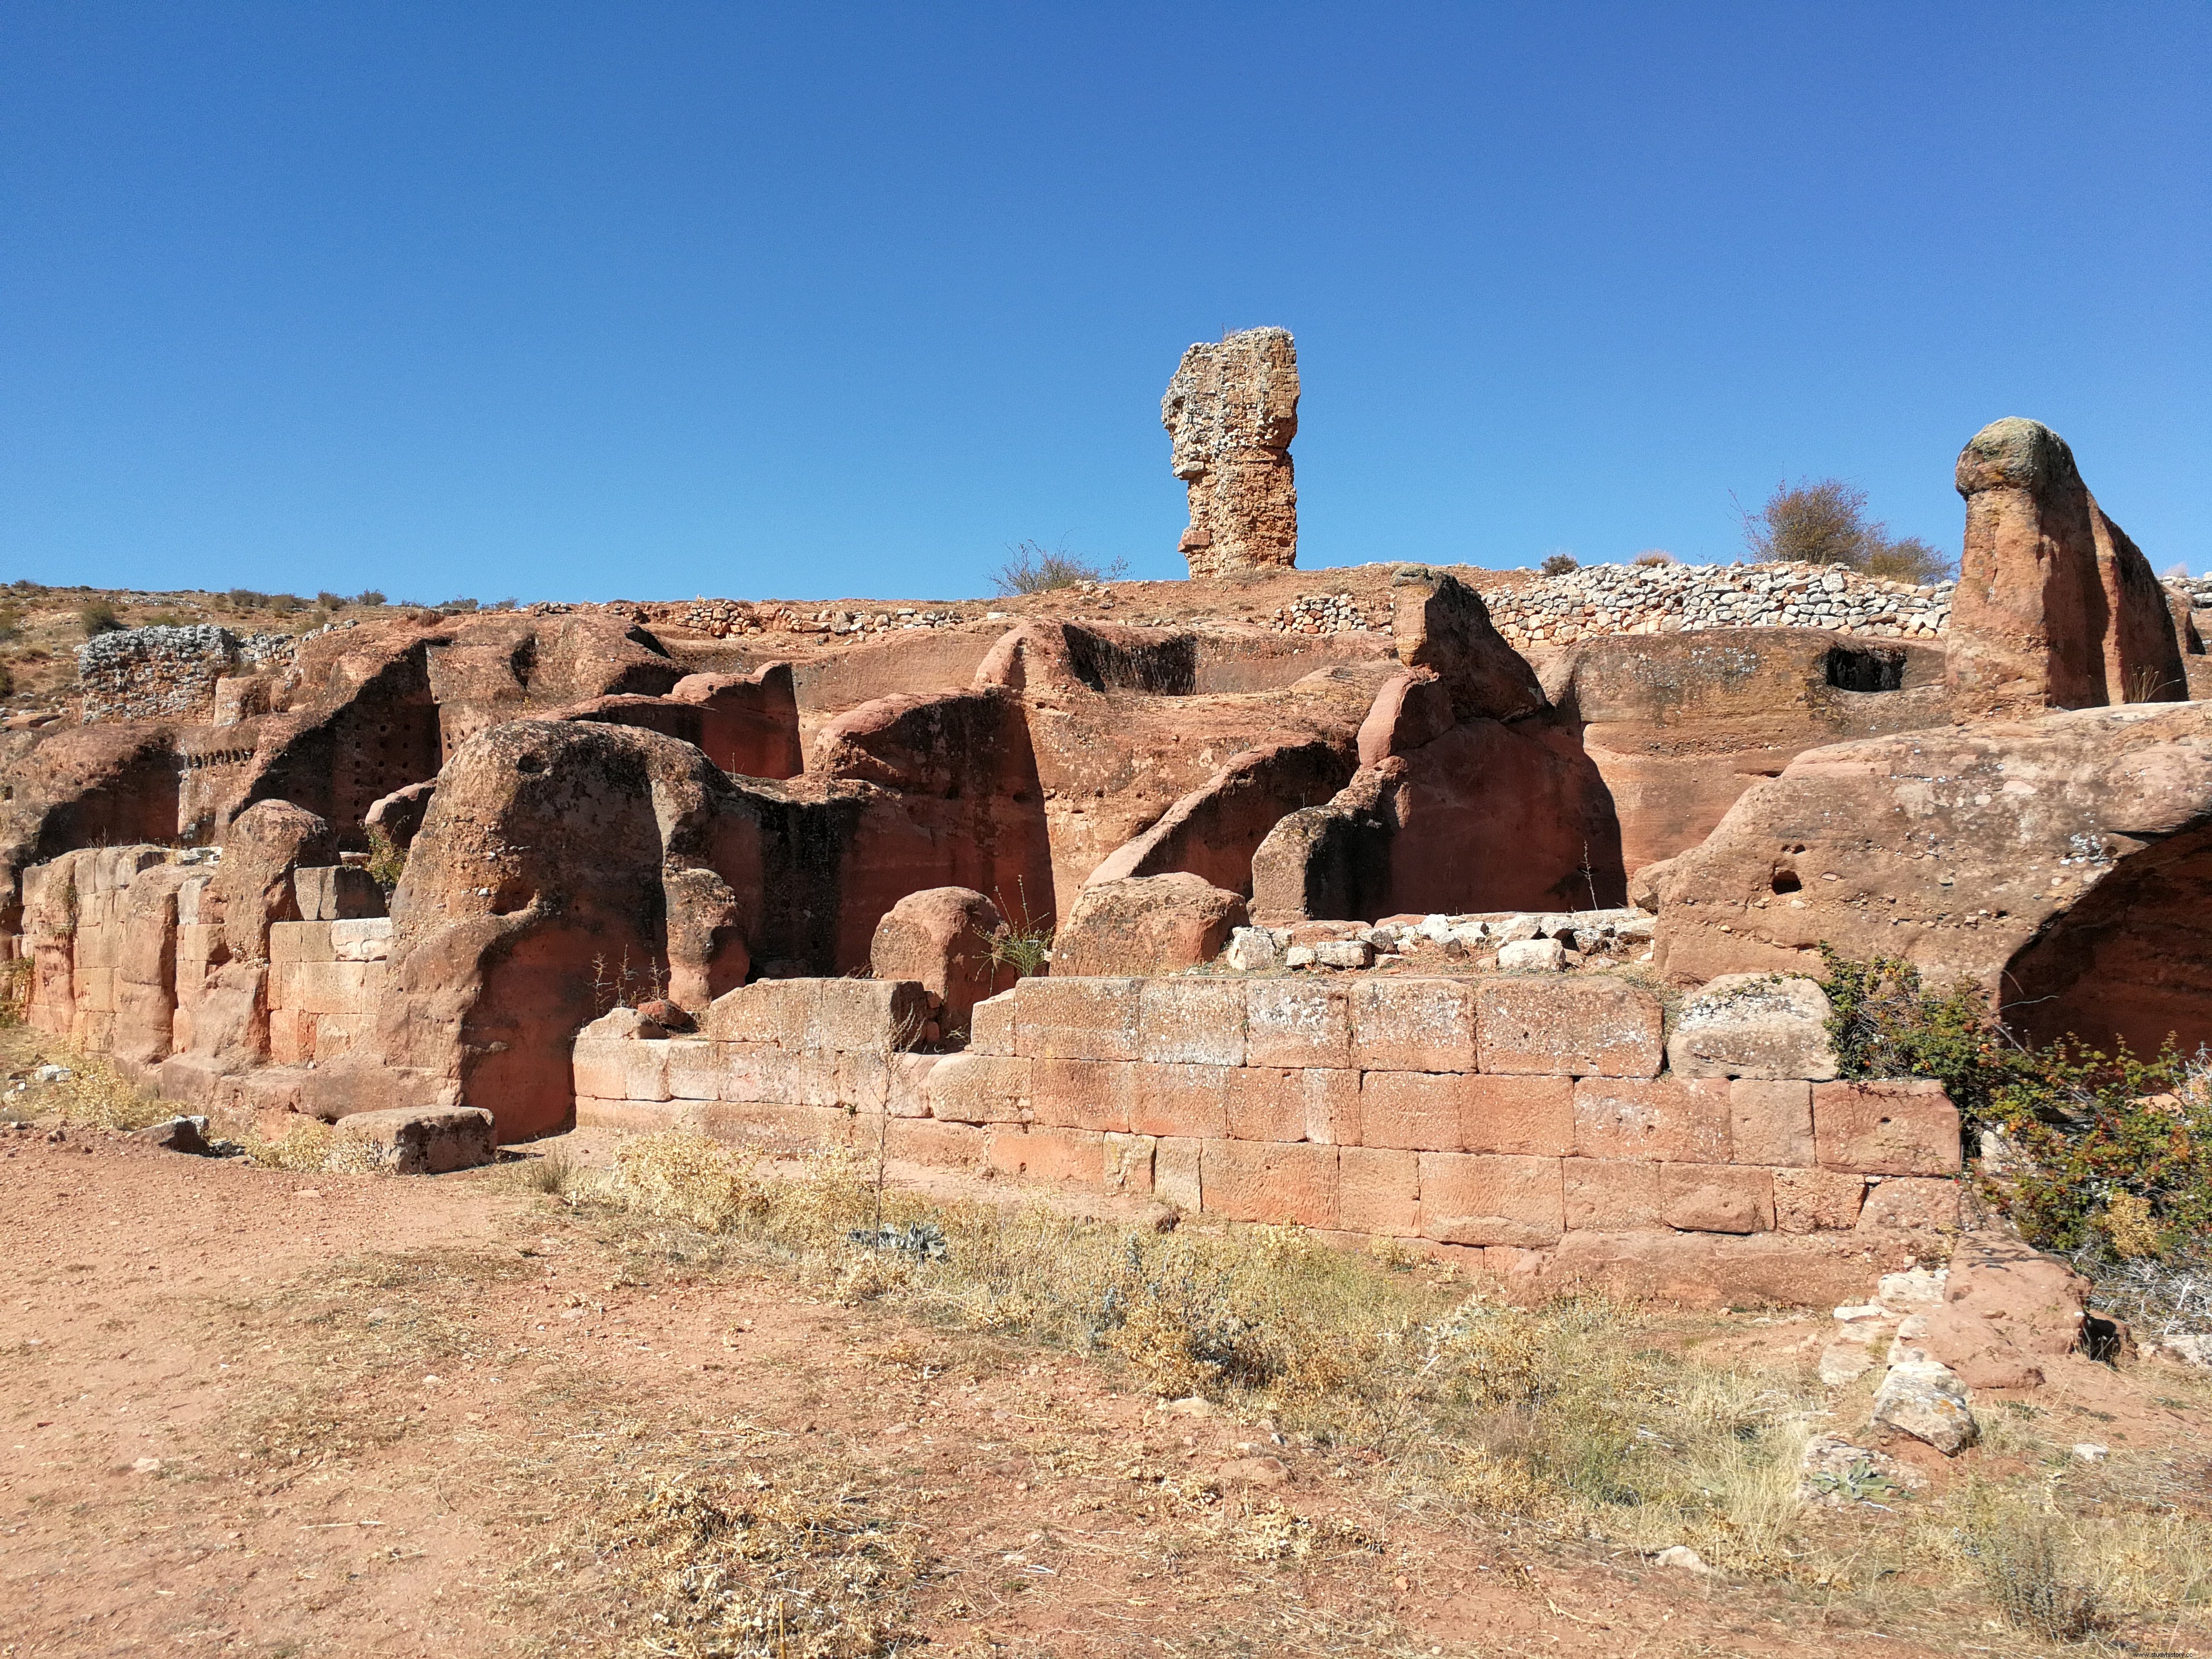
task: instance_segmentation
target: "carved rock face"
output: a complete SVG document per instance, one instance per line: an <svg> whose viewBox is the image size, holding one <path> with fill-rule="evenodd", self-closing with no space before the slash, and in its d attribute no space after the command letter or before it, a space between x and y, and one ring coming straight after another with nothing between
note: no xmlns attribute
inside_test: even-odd
<svg viewBox="0 0 2212 1659"><path fill-rule="evenodd" d="M1188 349L1162 402L1162 419L1172 441L1172 471L1188 484L1191 522L1180 544L1194 577L1254 568L1291 568L1297 553L1296 492L1289 446L1296 432L1299 389L1294 341L1285 329L1260 328L1229 335L1218 343L1196 343Z"/></svg>

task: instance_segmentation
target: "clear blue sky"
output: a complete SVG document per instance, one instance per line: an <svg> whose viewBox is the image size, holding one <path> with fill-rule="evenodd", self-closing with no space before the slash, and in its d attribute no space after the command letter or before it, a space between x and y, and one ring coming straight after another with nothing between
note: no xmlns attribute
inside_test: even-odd
<svg viewBox="0 0 2212 1659"><path fill-rule="evenodd" d="M1660 546L1695 560L1735 556L1730 491L1755 501L1783 476L1840 474L1899 532L1957 548L1954 453L1989 419L2033 415L2070 440L2094 490L2160 568L2212 565L2212 6L1257 6L36 3L10 0L0 28L0 578L532 598L975 594L1020 538L1174 576L1183 512L1157 402L1185 344L1257 323L1292 328L1302 355L1302 565L1411 558L1518 566L1562 547L1592 562Z"/></svg>

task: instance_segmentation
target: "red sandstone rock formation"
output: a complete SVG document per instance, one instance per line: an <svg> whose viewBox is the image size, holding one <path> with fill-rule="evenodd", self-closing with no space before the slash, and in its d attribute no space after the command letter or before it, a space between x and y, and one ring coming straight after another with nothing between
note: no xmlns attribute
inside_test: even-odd
<svg viewBox="0 0 2212 1659"><path fill-rule="evenodd" d="M1624 866L1629 872L1686 850L1705 838L1742 793L1763 777L1772 777L1803 750L1850 738L1948 725L1950 716L1941 648L1900 641L1859 640L1816 629L1760 628L1607 638L1568 647L1543 663L1542 680L1563 714L1577 721L1584 748L1613 795L1622 830Z"/></svg>
<svg viewBox="0 0 2212 1659"><path fill-rule="evenodd" d="M1595 908L1619 903L1623 890L1620 829L1608 793L1568 721L1547 705L1533 670L1491 627L1479 596L1449 576L1411 570L1395 588L1399 656L1412 666L1383 685L1358 733L1359 772L1329 804L1287 814L1252 856L1252 915L1265 925L1283 926L1304 919L1375 920L1394 914L1512 909Z"/></svg>
<svg viewBox="0 0 2212 1659"><path fill-rule="evenodd" d="M2145 557L2102 511L2082 482L2070 449L2057 434L2034 421L2009 418L1993 422L1969 441L1956 464L1956 487L1967 503L1965 543L1948 642L1951 684L1960 709L1988 713L2186 699L2187 681L2164 595Z"/></svg>
<svg viewBox="0 0 2212 1659"><path fill-rule="evenodd" d="M1180 799L1151 828L1110 854L1087 879L1085 885L1186 871L1214 886L1249 896L1253 854L1277 823L1291 811L1326 802L1347 783L1356 768L1343 743L1319 739L1298 744L1273 744L1234 756L1201 787Z"/></svg>
<svg viewBox="0 0 2212 1659"><path fill-rule="evenodd" d="M2144 1053L2176 1031L2187 1048L2212 1037L2212 708L2193 704L2052 713L2037 719L1883 738L1810 750L1745 793L1703 845L1638 878L1658 917L1658 963L1677 982L1703 981L1725 972L1817 971L1816 945L1826 940L1853 957L1896 955L1917 963L1935 983L1966 979L1998 995L2014 1029L2045 1041L2071 1032L2105 1047L2118 1035Z"/></svg>
<svg viewBox="0 0 2212 1659"><path fill-rule="evenodd" d="M945 887L921 890L902 897L878 922L871 946L871 967L877 980L919 982L939 1003L938 1025L945 1033L969 1031L974 1004L1012 988L1018 975L1011 966L994 964L990 956L990 938L1004 923L999 910L985 895L966 888Z"/></svg>
<svg viewBox="0 0 2212 1659"><path fill-rule="evenodd" d="M1158 975L1211 963L1227 944L1231 932L1248 921L1244 900L1237 892L1212 885L1199 875L1180 872L1094 883L1084 888L1053 944L1053 971L1064 975Z"/></svg>
<svg viewBox="0 0 2212 1659"><path fill-rule="evenodd" d="M798 776L805 766L792 665L775 661L745 675L692 674L679 681L669 695L674 701L698 705L703 714L703 728L698 743L714 762L732 775L776 779Z"/></svg>
<svg viewBox="0 0 2212 1659"><path fill-rule="evenodd" d="M1260 328L1228 335L1219 343L1197 343L1188 348L1163 399L1162 419L1171 438L1173 471L1188 484L1190 522L1179 544L1193 576L1217 575L1242 568L1292 566L1297 555L1296 492L1289 447L1296 433L1299 389L1294 342L1285 329Z"/></svg>

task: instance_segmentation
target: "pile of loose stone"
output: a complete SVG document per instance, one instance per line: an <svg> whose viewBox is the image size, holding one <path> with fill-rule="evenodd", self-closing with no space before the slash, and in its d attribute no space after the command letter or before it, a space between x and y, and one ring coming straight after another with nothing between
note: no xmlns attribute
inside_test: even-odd
<svg viewBox="0 0 2212 1659"><path fill-rule="evenodd" d="M1342 970L1396 967L1468 969L1494 967L1508 971L1559 972L1588 962L1639 959L1649 955L1656 918L1633 908L1559 913L1504 912L1392 918L1376 923L1315 921L1285 928L1251 927L1235 929L1218 965L1240 974L1304 969Z"/></svg>
<svg viewBox="0 0 2212 1659"><path fill-rule="evenodd" d="M1492 620L1507 641L1515 645L1569 643L1604 635L1663 633L1750 626L1796 626L1883 637L1935 639L1948 629L1954 583L1920 586L1866 576L1840 567L1789 563L1708 566L1671 564L1595 566L1483 595Z"/></svg>
<svg viewBox="0 0 2212 1659"><path fill-rule="evenodd" d="M216 680L255 668L289 669L295 661L298 639L289 634L259 631L242 638L221 626L204 623L120 630L98 635L76 650L78 677L82 690L84 722L194 714L212 708Z"/></svg>
<svg viewBox="0 0 2212 1659"><path fill-rule="evenodd" d="M1389 602L1382 602L1371 617L1351 592L1303 594L1274 612L1272 620L1278 631L1306 635L1328 635L1351 630L1388 629L1391 623Z"/></svg>

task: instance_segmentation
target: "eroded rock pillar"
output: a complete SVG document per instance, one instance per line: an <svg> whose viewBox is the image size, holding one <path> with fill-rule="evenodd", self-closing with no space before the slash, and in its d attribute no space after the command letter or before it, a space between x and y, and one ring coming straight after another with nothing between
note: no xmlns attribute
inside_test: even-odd
<svg viewBox="0 0 2212 1659"><path fill-rule="evenodd" d="M1293 337L1285 329L1266 327L1231 333L1218 343L1197 343L1188 348L1163 399L1162 419L1172 441L1172 471L1188 484L1190 522L1180 542L1192 577L1216 575L1243 568L1288 568L1296 565L1296 490L1289 447L1296 433L1299 386Z"/></svg>

